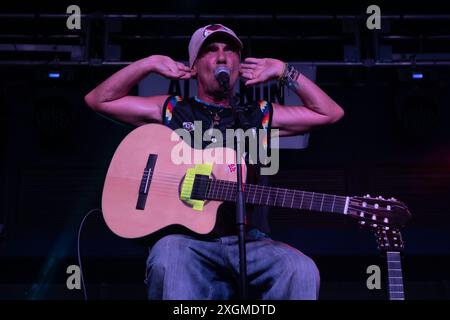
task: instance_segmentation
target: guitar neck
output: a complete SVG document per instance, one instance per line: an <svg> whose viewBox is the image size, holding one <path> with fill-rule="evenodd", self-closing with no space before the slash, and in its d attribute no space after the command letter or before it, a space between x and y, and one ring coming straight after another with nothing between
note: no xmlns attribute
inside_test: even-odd
<svg viewBox="0 0 450 320"><path fill-rule="evenodd" d="M311 192L292 189L272 187L252 184L245 184L245 197L246 203L260 205L307 210L312 211L338 213L347 214L349 198L348 197ZM220 180L209 180L208 186L205 197L210 200L229 201L234 202L236 198L236 182Z"/></svg>
<svg viewBox="0 0 450 320"><path fill-rule="evenodd" d="M400 252L391 251L387 251L386 254L387 259L388 281L388 290L389 300L404 300L404 294L403 279L401 263L401 259Z"/></svg>

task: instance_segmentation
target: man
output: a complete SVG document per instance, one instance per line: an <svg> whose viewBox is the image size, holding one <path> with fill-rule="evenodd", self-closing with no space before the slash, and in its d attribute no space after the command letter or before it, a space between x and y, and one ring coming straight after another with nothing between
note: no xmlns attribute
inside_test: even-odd
<svg viewBox="0 0 450 320"><path fill-rule="evenodd" d="M229 71L230 88L234 88L240 76L245 79L247 87L274 79L278 79L288 85L304 102L304 106L284 106L266 101L250 104L245 109L245 116L254 128L266 129L270 136L271 128L278 129L281 136L300 134L308 131L317 126L334 123L344 115L343 109L316 85L290 66L279 60L250 58L241 63L240 58L242 43L232 30L222 25L216 24L200 28L193 34L189 46L189 67L166 56L154 55L135 62L114 74L86 96L85 101L95 111L106 114L133 125L138 126L152 122L162 123L173 129L183 128L193 132L197 129L191 125L196 120L202 121L204 130L213 127L223 131L234 126L231 104L232 90L225 90L216 78L215 72L219 66ZM218 217L217 228L209 235L203 237L183 232L164 236L151 248L147 263L147 273L148 295L150 299L236 299L239 269L238 241L233 222L233 209L224 205ZM272 240L267 234L266 221L261 221L259 216L249 213L249 228L246 236L248 280L251 297L261 299L318 299L319 273L313 261L299 251L285 244ZM150 97L127 96L131 88L152 71L170 79L197 79L198 91L194 98L163 95Z"/></svg>

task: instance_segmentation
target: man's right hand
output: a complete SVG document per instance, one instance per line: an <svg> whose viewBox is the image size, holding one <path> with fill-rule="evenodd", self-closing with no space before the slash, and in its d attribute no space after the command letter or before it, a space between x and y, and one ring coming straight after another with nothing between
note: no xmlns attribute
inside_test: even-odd
<svg viewBox="0 0 450 320"><path fill-rule="evenodd" d="M152 67L152 71L161 75L169 79L187 79L191 78L191 69L183 64L184 63L174 61L173 59L167 56L159 55L154 55L147 58Z"/></svg>
<svg viewBox="0 0 450 320"><path fill-rule="evenodd" d="M165 95L152 96L148 97L132 96L128 95L133 86L137 85L137 83L150 73L154 72L159 74L166 78L175 80L191 78L191 69L183 64L175 61L169 57L161 55L154 55L139 60L116 72L85 96L85 101L94 111L109 115L121 121L137 126L152 122L160 123L162 120L162 111L164 103L169 96Z"/></svg>

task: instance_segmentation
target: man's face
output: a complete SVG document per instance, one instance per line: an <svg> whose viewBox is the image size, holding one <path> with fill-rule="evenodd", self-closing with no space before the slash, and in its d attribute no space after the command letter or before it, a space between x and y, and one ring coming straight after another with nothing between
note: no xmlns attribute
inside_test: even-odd
<svg viewBox="0 0 450 320"><path fill-rule="evenodd" d="M194 73L197 77L199 86L202 86L205 92L213 96L219 96L223 95L223 90L215 78L214 71L217 67L223 66L230 69L230 88L233 88L239 76L239 68L240 62L239 47L231 40L227 37L219 36L211 37L211 39L203 44L193 68Z"/></svg>

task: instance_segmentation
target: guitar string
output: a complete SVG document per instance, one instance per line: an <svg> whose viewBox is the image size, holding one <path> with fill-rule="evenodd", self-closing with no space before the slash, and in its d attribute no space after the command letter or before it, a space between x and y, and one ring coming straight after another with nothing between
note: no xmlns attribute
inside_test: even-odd
<svg viewBox="0 0 450 320"><path fill-rule="evenodd" d="M255 188L259 191L269 191L265 188L270 188L271 190L275 190L278 192L293 192L291 193L298 192L299 194L304 193L306 197L308 194L323 195L327 197L336 197L336 198L340 197L345 198L344 196L336 195L332 195L323 193L319 193L310 191L304 191L295 189L291 189L279 187L269 186L265 186L254 184L246 184L246 188ZM231 189L235 189L236 185L236 182L229 181L225 180L213 180L214 184L216 184L216 188L218 188L218 191L224 190L227 191ZM152 179L152 181L160 182L162 184L171 185L180 185L180 179L170 180L165 179L161 179L157 176Z"/></svg>
<svg viewBox="0 0 450 320"><path fill-rule="evenodd" d="M265 194L265 192L260 190L262 192L256 191L253 193L246 193L246 202L253 204L277 206L288 208L293 208L310 210L314 209L315 210L329 212L342 212L345 207L345 199L335 199L338 201L324 200L320 207L318 209L318 203L314 204L312 195L305 195L301 200L299 195L294 195L288 202L285 201L281 203L277 201L271 196L265 201L255 201L258 196L261 200L261 195ZM235 201L235 197L229 198L228 193L231 190L233 195L236 191L236 188L227 190L226 197L219 199L213 197L204 200L221 201ZM157 188L152 190L152 194L163 196L167 196L167 192L173 192L173 189L168 189ZM353 208L354 210L367 212L361 208L349 206L349 208ZM253 194L253 199L251 198Z"/></svg>
<svg viewBox="0 0 450 320"><path fill-rule="evenodd" d="M319 193L309 192L306 191L292 190L274 187L269 188L274 188L278 191L276 195L271 194L267 199L266 204L272 203L276 204L281 202L279 199L284 198L281 204L282 207L286 203L291 203L286 207L297 207L300 197L302 196L302 203L309 204L310 208L314 207L315 210L320 200L322 209L331 205L333 209L345 204L340 202L345 201L345 197L324 194L321 201L318 196L323 194ZM231 185L230 183L220 186L212 192L211 200L215 200L214 194L219 195L219 193L225 194L224 200L234 200L233 198L229 199L228 192L232 191L232 194L236 192L236 185ZM248 190L250 191L247 195L247 200L251 200L252 203L264 203L260 201L255 201L256 197L260 196L264 194L268 194L267 190L264 189L264 186L250 185L256 190ZM169 183L169 188L167 183L159 182L152 188L151 192L154 194L166 195L168 191L173 191L173 188L170 188L170 185L174 186L178 184L173 184ZM313 200L315 196L318 202L314 205ZM219 184L228 182L229 181L221 182L220 180ZM337 199L329 199L329 197L336 198ZM249 199L253 195L253 200ZM298 196L294 194L298 192ZM289 201L285 201L287 197ZM299 207L302 207L301 203ZM309 206L305 206L306 209Z"/></svg>
<svg viewBox="0 0 450 320"><path fill-rule="evenodd" d="M247 188L254 188L248 195L247 199L250 200L249 196L253 195L252 203L264 203L260 201L255 201L258 196L262 199L262 195L270 192L277 191L275 196L270 195L267 199L266 204L272 203L271 198L275 197L272 202L276 205L278 202L278 195L281 189L281 196L284 199L280 206L285 206L286 196L291 203L290 207L294 207L297 203L296 197L302 196L302 202L309 203L311 209L313 206L313 199L318 196L323 195L323 199L321 200L321 210L331 204L333 210L335 205L340 205L338 201L345 201L347 197L338 195L332 195L299 190L291 190L283 188L268 186L261 186L253 184L247 184ZM213 193L218 195L226 191L225 200L228 200L228 192L235 192L236 187L236 183L226 180L213 180L217 188L215 188ZM156 176L152 177L152 181L163 181L167 184L179 185L180 179L171 174L161 173L159 172ZM162 190L163 195L165 190L162 188L157 188L153 187L151 192L155 193L158 189ZM391 208L395 207L399 207L391 202ZM271 188L271 190L267 190L266 188ZM349 207L354 208L351 204ZM302 203L300 203L300 207L302 207ZM294 194L298 192L298 195Z"/></svg>
<svg viewBox="0 0 450 320"><path fill-rule="evenodd" d="M293 192L293 198L290 199L291 205L285 205L285 201L281 204L276 200L278 196L270 202L271 196L265 202L259 201L255 201L256 197L262 198L261 196L268 193L263 190L257 190L259 191L254 191L253 200L250 198L253 193L246 193L246 197L245 201L248 203L260 205L281 206L279 207L302 209L326 212L343 213L345 206L345 197L341 196L327 195L337 199L323 201L321 204L321 209L317 208L317 205L313 205L314 196L318 195L319 193L308 192L304 191L297 191L302 192L306 194L300 199L300 195L294 195L297 190L289 191L287 192ZM173 192L175 188L168 188L166 185L164 189L159 187L152 189L151 194L163 196L167 196L167 192ZM235 198L228 199L228 191L232 190L232 194L235 194L237 188L229 188L226 193L225 199L214 199L213 197L204 200L221 201L235 201ZM353 208L354 210L367 212L361 208ZM252 185L259 189L260 186L256 185ZM219 190L213 193L217 193L221 191ZM348 207L352 209L352 206Z"/></svg>
<svg viewBox="0 0 450 320"><path fill-rule="evenodd" d="M151 181L163 181L172 182L175 184L179 184L180 180L180 178L172 176L174 175L172 174L158 173L158 175L154 176ZM288 188L284 188L271 186L263 186L247 183L249 184L244 184L247 186L252 185L250 186L267 187L275 189L285 189L289 190ZM226 180L213 180L215 184L216 183L229 183L227 184L234 183L235 186L235 183L237 182ZM295 189L295 192L314 193L312 192L314 191L305 191L297 189ZM334 198L334 195L327 194L318 192L314 192L315 194L324 194L327 196L333 196ZM394 204L394 202L381 199L379 200L381 201L388 202ZM341 197L345 198L345 196L340 195L336 195L336 197ZM379 199L375 199L373 200L377 200Z"/></svg>
<svg viewBox="0 0 450 320"><path fill-rule="evenodd" d="M268 192L267 188L271 188L270 192L271 191L277 191L276 199L281 191L281 197L291 196L295 197L295 193L297 192L304 197L309 197L314 198L314 196L318 196L323 195L323 199L324 203L335 201L335 199L331 200L330 197L342 200L346 199L344 196L334 195L298 190L292 190L285 188L276 187L268 186L262 186L254 184L247 184L247 188L252 188L257 190L250 190L252 194L260 195ZM215 192L213 192L218 194L225 191L228 193L231 190L236 190L236 183L231 181L223 180L213 180L216 185ZM167 179L159 179L159 176L155 176L151 181L163 182L167 185L173 184L174 185L179 185L179 178L172 178L175 180Z"/></svg>
<svg viewBox="0 0 450 320"><path fill-rule="evenodd" d="M315 210L329 212L342 212L345 206L345 202L340 202L342 203L336 202L333 207L331 201L327 204L323 204L322 208L318 208L318 204L313 204L312 206L306 204L310 204L309 200L304 199L303 203L297 199L288 203L283 204L277 201L276 203L273 201L261 201L263 202L253 201L251 198L247 197L246 202L252 204L262 205L277 206L288 208L293 208L311 210ZM154 195L167 196L167 192L161 191L156 191L151 193ZM206 199L204 200L219 201L228 201L232 202L236 199L232 199L226 198L228 199Z"/></svg>
<svg viewBox="0 0 450 320"><path fill-rule="evenodd" d="M246 202L253 204L277 206L288 208L296 208L323 211L340 212L344 210L345 206L346 198L342 196L336 196L336 200L334 195L327 195L328 199L324 197L323 201L316 197L320 193L314 193L314 197L311 192L305 192L302 198L300 194L294 194L298 191L287 191L285 195L281 195L281 197L285 198L284 201L279 201L278 195L274 196L272 192L266 201L261 201L262 195L269 193L264 190L260 189L258 190L252 190L246 194ZM214 191L212 196L203 200L222 201L235 201L235 197L229 197L227 193L236 194L236 188L231 187L227 187L220 190ZM169 192L178 191L166 186L161 187L157 186L156 188L152 188L151 193L166 196ZM373 214L373 212L366 211L364 207L357 206L349 204L348 209L350 209L367 214ZM226 195L222 197L215 197L214 194L218 194L221 192ZM376 209L377 211L381 211L383 209ZM320 200L320 209L318 203ZM255 200L258 198L260 199L259 201ZM313 200L315 196L317 199ZM329 199L331 197L334 199Z"/></svg>
<svg viewBox="0 0 450 320"><path fill-rule="evenodd" d="M277 193L286 193L284 194L293 193L299 193L299 195L304 194L304 196L309 196L313 197L313 192L314 196L318 196L323 195L325 201L325 197L333 197L340 198L344 199L344 196L336 195L331 195L327 194L300 190L269 186L264 186L253 184L246 184L247 189L257 189L255 190L249 190L252 192L268 192L267 188L272 189L269 191L277 191ZM236 183L231 181L223 180L213 180L215 185L215 193L232 190L236 189ZM164 179L159 179L159 177L152 178L152 182L158 182L159 185L170 186L170 185L175 186L179 185L179 178L173 181Z"/></svg>
<svg viewBox="0 0 450 320"><path fill-rule="evenodd" d="M278 192L280 191L290 197L292 192L293 193L299 192L299 196L302 192L304 197L313 197L313 192L315 196L324 194L324 201L324 205L330 201L335 201L334 199L332 200L328 198L332 197L336 197L336 199L345 200L346 196L337 195L333 195L308 191L296 190L298 189L291 190L282 188L270 186L260 186L253 184L245 184L251 188L256 188L256 190L252 190L252 195L255 191L257 195L262 195L260 194L269 191L265 187L274 189ZM222 191L226 191L228 194L228 191L235 189L236 184L230 181L226 180L214 180L214 183L219 184L218 188L220 189L214 193L219 193L222 187ZM153 178L152 181L161 181L172 182L175 184L179 184L180 179L175 177L170 174L158 173L158 175ZM402 208L390 201L391 208L395 207ZM222 186L220 184L228 184ZM162 179L158 178L162 176Z"/></svg>
<svg viewBox="0 0 450 320"><path fill-rule="evenodd" d="M179 184L180 180L180 178L172 176L174 175L172 174L158 173L158 175L154 176L151 181L163 181L172 182L175 184ZM295 192L314 193L319 195L321 194L325 194L326 196L330 196L334 197L334 195L327 194L318 192L309 191L305 191L297 189L292 189L296 191ZM266 187L276 189L285 189L289 190L291 189L278 187L270 186L262 186L254 184L246 184L244 185L249 186ZM237 182L226 180L213 180L215 184L220 183L234 184ZM381 201L388 202L394 204L394 202L381 199L380 200ZM341 197L345 198L345 196L340 195L336 195L336 197ZM374 200L378 200L379 199L372 199Z"/></svg>

